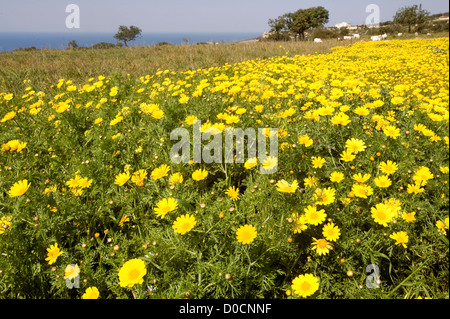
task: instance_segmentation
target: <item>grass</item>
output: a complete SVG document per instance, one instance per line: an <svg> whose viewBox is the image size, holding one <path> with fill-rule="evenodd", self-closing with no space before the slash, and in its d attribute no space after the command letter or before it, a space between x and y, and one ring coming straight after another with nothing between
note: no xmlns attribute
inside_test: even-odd
<svg viewBox="0 0 450 319"><path fill-rule="evenodd" d="M321 43L246 43L211 46L170 46L98 51L92 50L17 52L0 55L2 79L16 95L0 93L0 133L2 165L0 169L0 298L81 298L89 286L98 288L101 298L299 298L291 282L304 274L314 275L320 283L316 298L448 298L448 229L439 234L437 221L448 220L448 43L448 39L357 43L325 55L334 46L352 43L332 40ZM172 130L189 124L188 117L194 115L204 123L237 125L244 128L278 127L280 136L279 168L276 174L260 174L256 167L248 169L239 164L176 164L168 157L173 144L169 137ZM312 245L316 238L326 237L323 225L304 215L307 225L300 218L310 205L324 205L328 220L341 228L341 236L324 255ZM148 264L144 282L132 290L122 286L118 274L126 262L137 258ZM212 67L250 59L248 63L191 73L161 73L139 82L138 77L160 69L183 70ZM185 235L175 233L173 226L179 216L188 213L195 216L198 225ZM169 176L155 180L150 176L164 164L170 165L171 173L182 173L185 181L169 186ZM374 181L384 173L381 163L389 161L398 162L398 171L390 175L392 186L388 189ZM66 265L80 265L80 289L69 289L64 278ZM256 240L244 246L236 237L237 229L246 223L257 228ZM381 289L366 289L367 267L370 263L380 267ZM158 218L155 209L164 198L176 198L180 205L164 218ZM141 186L133 178L122 185L116 184L116 177L126 171L141 176L141 168L150 174ZM365 147L350 160L338 159L354 138ZM46 261L47 249L57 243L63 253L55 263ZM410 235L405 249L390 235L403 230ZM196 181L191 176L200 167L209 171L206 180ZM423 192L407 191L416 179L425 181ZM238 186L240 198L235 202L226 194L230 186ZM302 185L295 191L279 186L277 180ZM102 74L108 78L94 80L84 89L77 85ZM330 178L335 171L343 173L345 178L337 183ZM356 173L371 175L363 187ZM357 186L373 190L371 195L353 191ZM313 163L312 157L327 159L323 167ZM384 215L396 218L385 225L380 222ZM415 215L414 221L396 214L403 212ZM31 182L30 190L20 187L19 181ZM309 146L299 140L300 135L312 141ZM346 112L349 123L337 119ZM158 288L149 295L148 286ZM260 60L276 54L281 57ZM375 218L372 212L374 207L379 211ZM284 57L312 53L308 56ZM110 76L115 73L131 77Z"/></svg>
<svg viewBox="0 0 450 319"><path fill-rule="evenodd" d="M356 41L338 41L334 39L327 39L323 43L303 42L258 42L224 43L216 45L170 45L104 49L89 49L63 50L47 49L32 51L0 52L0 91L16 93L21 92L24 88L24 80L32 78L34 87L42 90L55 83L60 79L70 79L76 83L84 82L89 78L101 74L107 76L118 74L125 76L138 77L149 74L153 74L159 70L184 71L190 69L208 68L237 63L258 58L263 59L275 56L285 55L289 56L328 53L332 47L348 45ZM428 38L449 37L449 32L441 32L429 36L421 35L420 37ZM405 34L402 38L408 39L417 36ZM362 36L360 41L370 40L370 36Z"/></svg>
<svg viewBox="0 0 450 319"><path fill-rule="evenodd" d="M55 83L60 79L72 80L76 83L85 82L87 79L101 74L107 76L118 73L125 77L129 74L133 78L155 73L159 70L184 71L190 69L217 67L227 63L231 64L259 58L263 59L274 56L287 55L292 56L296 55L319 54L328 53L332 47L348 45L348 42L339 41L332 39L319 44L310 42L279 42L228 43L215 45L170 45L105 49L53 50L21 51L0 53L0 91L16 93L23 91L23 80L32 79L34 87L42 90Z"/></svg>
<svg viewBox="0 0 450 319"><path fill-rule="evenodd" d="M55 83L60 79L69 79L77 83L84 82L89 78L101 74L107 76L118 74L125 76L138 77L149 74L153 74L159 70L183 71L191 69L199 69L222 66L227 63L232 64L259 58L263 59L275 56L285 55L289 56L328 53L332 47L348 45L356 41L338 41L334 39L327 39L323 43L303 42L258 42L224 43L216 45L169 45L103 49L87 49L65 50L46 49L34 51L28 51L6 52L0 53L0 91L18 93L24 90L24 80L32 79L34 87L42 90ZM425 38L448 37L449 32L433 34L430 36L420 35ZM410 38L417 36L405 34L402 38ZM360 41L368 40L370 36L362 36Z"/></svg>

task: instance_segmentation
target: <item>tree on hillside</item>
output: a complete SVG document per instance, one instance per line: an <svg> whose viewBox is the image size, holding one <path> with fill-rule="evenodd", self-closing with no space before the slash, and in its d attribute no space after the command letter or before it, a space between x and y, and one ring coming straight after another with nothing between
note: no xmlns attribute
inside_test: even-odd
<svg viewBox="0 0 450 319"><path fill-rule="evenodd" d="M408 26L408 32L411 33L411 27L417 25L418 28L426 22L430 14L427 10L422 9L422 5L419 6L415 5L411 6L407 6L402 8L397 11L394 17L394 22L399 24Z"/></svg>
<svg viewBox="0 0 450 319"><path fill-rule="evenodd" d="M282 39L281 32L286 30L286 21L285 16L279 16L278 18L274 19L269 19L268 24L270 27L270 32L274 33L275 37L274 35L275 40L280 40Z"/></svg>
<svg viewBox="0 0 450 319"><path fill-rule="evenodd" d="M76 41L74 40L73 40L69 42L67 48L68 49L73 49L78 48L78 45Z"/></svg>
<svg viewBox="0 0 450 319"><path fill-rule="evenodd" d="M129 27L121 25L119 28L118 32L114 35L114 38L120 41L123 41L126 47L128 47L128 46L127 42L135 40L141 33L142 31L141 29L135 26L131 26Z"/></svg>
<svg viewBox="0 0 450 319"><path fill-rule="evenodd" d="M305 37L305 32L314 28L320 27L327 23L329 19L329 12L322 5L317 7L313 7L306 9L300 9L292 13L288 13L283 16L286 22L287 29L293 33L299 38L304 41Z"/></svg>

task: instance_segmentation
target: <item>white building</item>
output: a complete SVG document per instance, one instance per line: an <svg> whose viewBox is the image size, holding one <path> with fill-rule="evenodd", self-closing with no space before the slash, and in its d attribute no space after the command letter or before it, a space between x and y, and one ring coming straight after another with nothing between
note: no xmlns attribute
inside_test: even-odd
<svg viewBox="0 0 450 319"><path fill-rule="evenodd" d="M341 23L337 23L336 22L335 27L339 29L344 27L349 28L353 27L352 26L351 23L347 22L339 22Z"/></svg>
<svg viewBox="0 0 450 319"><path fill-rule="evenodd" d="M448 21L449 20L449 16L441 16L437 19L433 21Z"/></svg>

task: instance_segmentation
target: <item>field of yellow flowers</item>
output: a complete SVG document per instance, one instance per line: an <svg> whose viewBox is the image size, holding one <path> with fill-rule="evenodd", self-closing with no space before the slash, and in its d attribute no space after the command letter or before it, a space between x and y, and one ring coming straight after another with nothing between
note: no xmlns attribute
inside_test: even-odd
<svg viewBox="0 0 450 319"><path fill-rule="evenodd" d="M164 70L138 78L98 75L79 84L65 78L43 91L33 89L33 79L26 79L27 86L22 95L0 91L0 298L401 298L448 298L449 280L448 216L449 142L449 39L443 38L358 43L333 49L330 54L282 56L183 72ZM222 133L227 128L278 128L278 157L263 162L247 157L245 163L173 163L169 152L175 143L169 133L177 128L191 129L200 120L202 133L214 128ZM274 174L261 174L258 168L272 165L275 160L278 168Z"/></svg>

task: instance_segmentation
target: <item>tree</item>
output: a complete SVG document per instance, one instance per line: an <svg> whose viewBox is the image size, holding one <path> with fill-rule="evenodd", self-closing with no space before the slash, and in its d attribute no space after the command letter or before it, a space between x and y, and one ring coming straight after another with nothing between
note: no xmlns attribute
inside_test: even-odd
<svg viewBox="0 0 450 319"><path fill-rule="evenodd" d="M78 45L75 40L73 40L69 42L68 45L67 49L74 49L78 47Z"/></svg>
<svg viewBox="0 0 450 319"><path fill-rule="evenodd" d="M285 19L288 30L295 34L296 36L303 40L305 39L305 32L314 28L320 27L327 23L329 18L329 12L322 5L317 7L313 7L306 9L300 9L292 13L288 13L284 15L284 19Z"/></svg>
<svg viewBox="0 0 450 319"><path fill-rule="evenodd" d="M127 42L135 40L141 34L142 30L139 28L135 26L131 26L129 27L121 25L119 28L118 32L114 35L114 38L118 40L123 41L126 47L128 47L128 46Z"/></svg>
<svg viewBox="0 0 450 319"><path fill-rule="evenodd" d="M427 10L422 9L421 3L419 6L415 5L408 7L407 6L402 8L397 11L394 17L394 22L399 24L408 26L408 32L411 33L411 27L416 25L419 27L426 22L430 14Z"/></svg>
<svg viewBox="0 0 450 319"><path fill-rule="evenodd" d="M270 32L273 32L275 40L281 40L281 32L284 30L286 30L286 21L285 16L279 16L278 18L274 19L269 19L268 24L270 27Z"/></svg>

